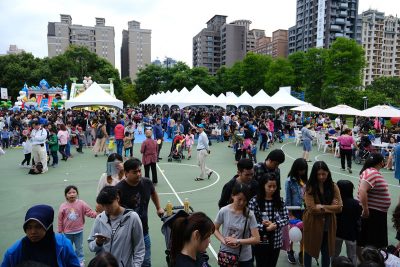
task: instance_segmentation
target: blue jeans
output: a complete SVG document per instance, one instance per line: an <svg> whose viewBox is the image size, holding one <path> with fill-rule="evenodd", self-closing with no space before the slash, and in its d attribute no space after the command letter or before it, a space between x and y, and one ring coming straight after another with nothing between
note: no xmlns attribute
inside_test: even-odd
<svg viewBox="0 0 400 267"><path fill-rule="evenodd" d="M80 262L82 262L84 261L83 242L83 231L78 233L72 234L65 233L65 235L71 242L75 247L75 251L78 258Z"/></svg>
<svg viewBox="0 0 400 267"><path fill-rule="evenodd" d="M53 165L58 164L58 151L51 151L52 159L53 159L52 163Z"/></svg>
<svg viewBox="0 0 400 267"><path fill-rule="evenodd" d="M151 243L150 236L151 235L147 234L145 235L144 236L145 250L145 254L143 264L142 262L142 267L151 267Z"/></svg>
<svg viewBox="0 0 400 267"><path fill-rule="evenodd" d="M69 158L71 155L70 149L71 145L69 140L68 139L65 149L65 153Z"/></svg>
<svg viewBox="0 0 400 267"><path fill-rule="evenodd" d="M123 145L123 140L121 139L116 139L117 154L121 155L122 157L123 155L122 156Z"/></svg>

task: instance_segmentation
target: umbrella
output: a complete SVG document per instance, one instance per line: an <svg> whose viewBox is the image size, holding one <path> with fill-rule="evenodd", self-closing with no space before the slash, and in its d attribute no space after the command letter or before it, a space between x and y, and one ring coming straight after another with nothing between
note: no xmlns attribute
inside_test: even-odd
<svg viewBox="0 0 400 267"><path fill-rule="evenodd" d="M348 115L359 116L361 115L361 111L346 105L342 104L336 106L323 110L323 112L327 113L343 115Z"/></svg>
<svg viewBox="0 0 400 267"><path fill-rule="evenodd" d="M304 105L292 108L291 110L305 112L322 112L324 111L320 108L313 106L315 105L309 104L305 104L307 105Z"/></svg>
<svg viewBox="0 0 400 267"><path fill-rule="evenodd" d="M361 116L368 117L385 117L383 118L392 117L400 117L400 110L390 106L386 105L378 105L373 107L372 107L362 111L361 114Z"/></svg>

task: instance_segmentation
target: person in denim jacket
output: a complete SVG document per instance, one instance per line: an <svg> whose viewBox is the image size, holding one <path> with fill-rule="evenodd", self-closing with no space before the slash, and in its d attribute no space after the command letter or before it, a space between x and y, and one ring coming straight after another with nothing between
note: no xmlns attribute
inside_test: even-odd
<svg viewBox="0 0 400 267"><path fill-rule="evenodd" d="M299 158L294 161L285 183L285 187L286 197L285 202L286 206L298 206L302 207L304 202L304 195L305 185L307 181L308 169L308 165L305 159ZM299 209L295 210L289 210L289 219L302 219L303 211ZM290 241L290 248L287 252L288 258L289 263L296 263L296 260L294 256L293 245ZM299 256L299 261L301 264L303 258L301 250ZM302 249L302 246L299 247Z"/></svg>

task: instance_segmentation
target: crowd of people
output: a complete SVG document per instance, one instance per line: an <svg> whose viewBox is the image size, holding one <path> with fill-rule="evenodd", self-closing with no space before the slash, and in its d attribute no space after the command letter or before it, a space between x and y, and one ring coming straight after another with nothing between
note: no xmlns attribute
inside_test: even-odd
<svg viewBox="0 0 400 267"><path fill-rule="evenodd" d="M92 210L79 196L78 188L72 184L64 189L65 201L59 208L57 234L53 231L54 210L48 205L35 205L27 211L23 227L26 236L9 248L5 254L2 266L18 266L35 263L45 266L84 266L83 241L83 228L86 217L95 218L88 240L89 249L97 255L87 266L151 266L151 245L148 222L149 202L153 202L157 216L166 216L155 188L158 182L156 164L161 160L160 153L167 138L171 140L171 154L181 145L190 150L187 159L191 160L191 151L195 139L200 174L193 180L200 181L212 177L213 171L206 166L206 159L211 152L212 142L226 142L233 151L237 171L223 187L218 204L219 210L213 221L206 213L196 212L176 220L172 227L169 266L207 266L207 257L203 256L212 235L221 243L217 262L221 266L255 266L276 266L281 250L285 249L287 260L293 264L299 263L309 267L321 254L321 266L383 266L372 254L388 248L388 212L392 202L387 182L381 172L382 168L395 168L396 179L400 150L397 144L397 128L388 129L378 120L355 120L353 129L349 130L343 118L338 117L332 122L327 115L303 118L298 113L283 112L272 114L265 112L255 114L249 111L228 113L223 110L178 110L167 112L157 109L128 109L124 113L111 110L87 111L61 111L5 113L0 119L0 127L3 150L22 145L24 157L20 167L29 167L32 174L45 173L58 166L58 152L66 163L72 156L71 149L75 146L78 153L83 153L83 147L92 148L93 157L106 156L106 172L100 177L97 189L96 207ZM368 134L389 141L394 146L378 151L371 151L364 160L357 189L357 198L353 197L354 184L348 180L333 181L330 169L324 161L315 161L308 175L309 154L314 136L308 132L312 130L338 136L336 141L340 145L341 167L345 170L345 158L350 174L353 151L367 145ZM272 147L286 136L294 136L298 126L302 126L303 156L294 161L286 179L282 179L279 166L285 162L284 151ZM289 237L290 229L295 227L301 229L302 235L298 256L293 250L294 246ZM136 134L144 132L145 138L140 145L141 160L133 152ZM400 233L400 205L393 214L394 228ZM257 150L271 149L264 161L257 162ZM340 257L343 241L346 246L347 258ZM360 134L359 146L353 139L353 133ZM145 172L142 176L142 164Z"/></svg>

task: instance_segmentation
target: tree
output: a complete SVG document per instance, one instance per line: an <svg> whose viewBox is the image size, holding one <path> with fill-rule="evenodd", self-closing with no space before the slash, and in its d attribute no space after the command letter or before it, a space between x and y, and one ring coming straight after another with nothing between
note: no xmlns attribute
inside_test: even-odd
<svg viewBox="0 0 400 267"><path fill-rule="evenodd" d="M325 71L327 55L327 50L322 48L310 48L305 55L304 69L305 77L304 75L305 97L306 101L312 103L312 104L322 108L328 107L331 101L331 96L327 99L323 97L327 95L323 93L324 87L323 87L325 79Z"/></svg>
<svg viewBox="0 0 400 267"><path fill-rule="evenodd" d="M332 44L331 48L328 51L325 70L326 73L326 77L324 81L324 87L330 87L328 86L352 88L361 86L362 78L362 71L365 65L364 51L362 47L357 44L355 40L344 38L337 38Z"/></svg>
<svg viewBox="0 0 400 267"><path fill-rule="evenodd" d="M396 77L382 77L375 79L371 84L366 87L366 91L368 90L379 93L383 94L387 97L386 101L391 104L398 105L400 104L400 96L399 92L400 84L400 78Z"/></svg>
<svg viewBox="0 0 400 267"><path fill-rule="evenodd" d="M147 66L139 72L138 71L137 77L134 81L136 85L136 89L139 101L142 101L152 94L158 93L161 89L161 85L166 82L164 79L163 71L162 67L151 64Z"/></svg>
<svg viewBox="0 0 400 267"><path fill-rule="evenodd" d="M121 80L122 90L122 95L120 98L124 103L124 105L134 105L138 104L138 99L136 91L134 85L131 80L130 77L126 77Z"/></svg>
<svg viewBox="0 0 400 267"><path fill-rule="evenodd" d="M284 86L293 86L295 78L293 69L290 63L287 59L283 58L278 58L273 60L270 66L268 71L265 76L265 89L268 94L272 95L278 91L279 87Z"/></svg>
<svg viewBox="0 0 400 267"><path fill-rule="evenodd" d="M244 59L241 65L241 73L240 77L241 81L241 85L243 86L243 90L247 92L252 95L256 94L260 89L264 88L266 76L269 67L272 61L272 57L268 56L256 54L249 52Z"/></svg>
<svg viewBox="0 0 400 267"><path fill-rule="evenodd" d="M15 99L19 95L19 91L23 88L25 82L29 85L38 85L40 81L44 76L42 75L48 75L48 68L43 64L43 60L36 58L30 53L20 53L22 54L0 56L0 86L8 88L8 95Z"/></svg>
<svg viewBox="0 0 400 267"><path fill-rule="evenodd" d="M195 85L199 85L205 92L211 95L212 93L216 94L220 91L218 88L215 77L209 74L208 69L204 67L194 67L189 73L189 77L191 77L191 80L192 84L191 88L195 86Z"/></svg>
<svg viewBox="0 0 400 267"><path fill-rule="evenodd" d="M292 67L294 76L294 80L292 89L299 92L304 90L305 85L304 85L306 78L305 66L306 58L305 52L301 51L290 54L288 57L288 59Z"/></svg>

